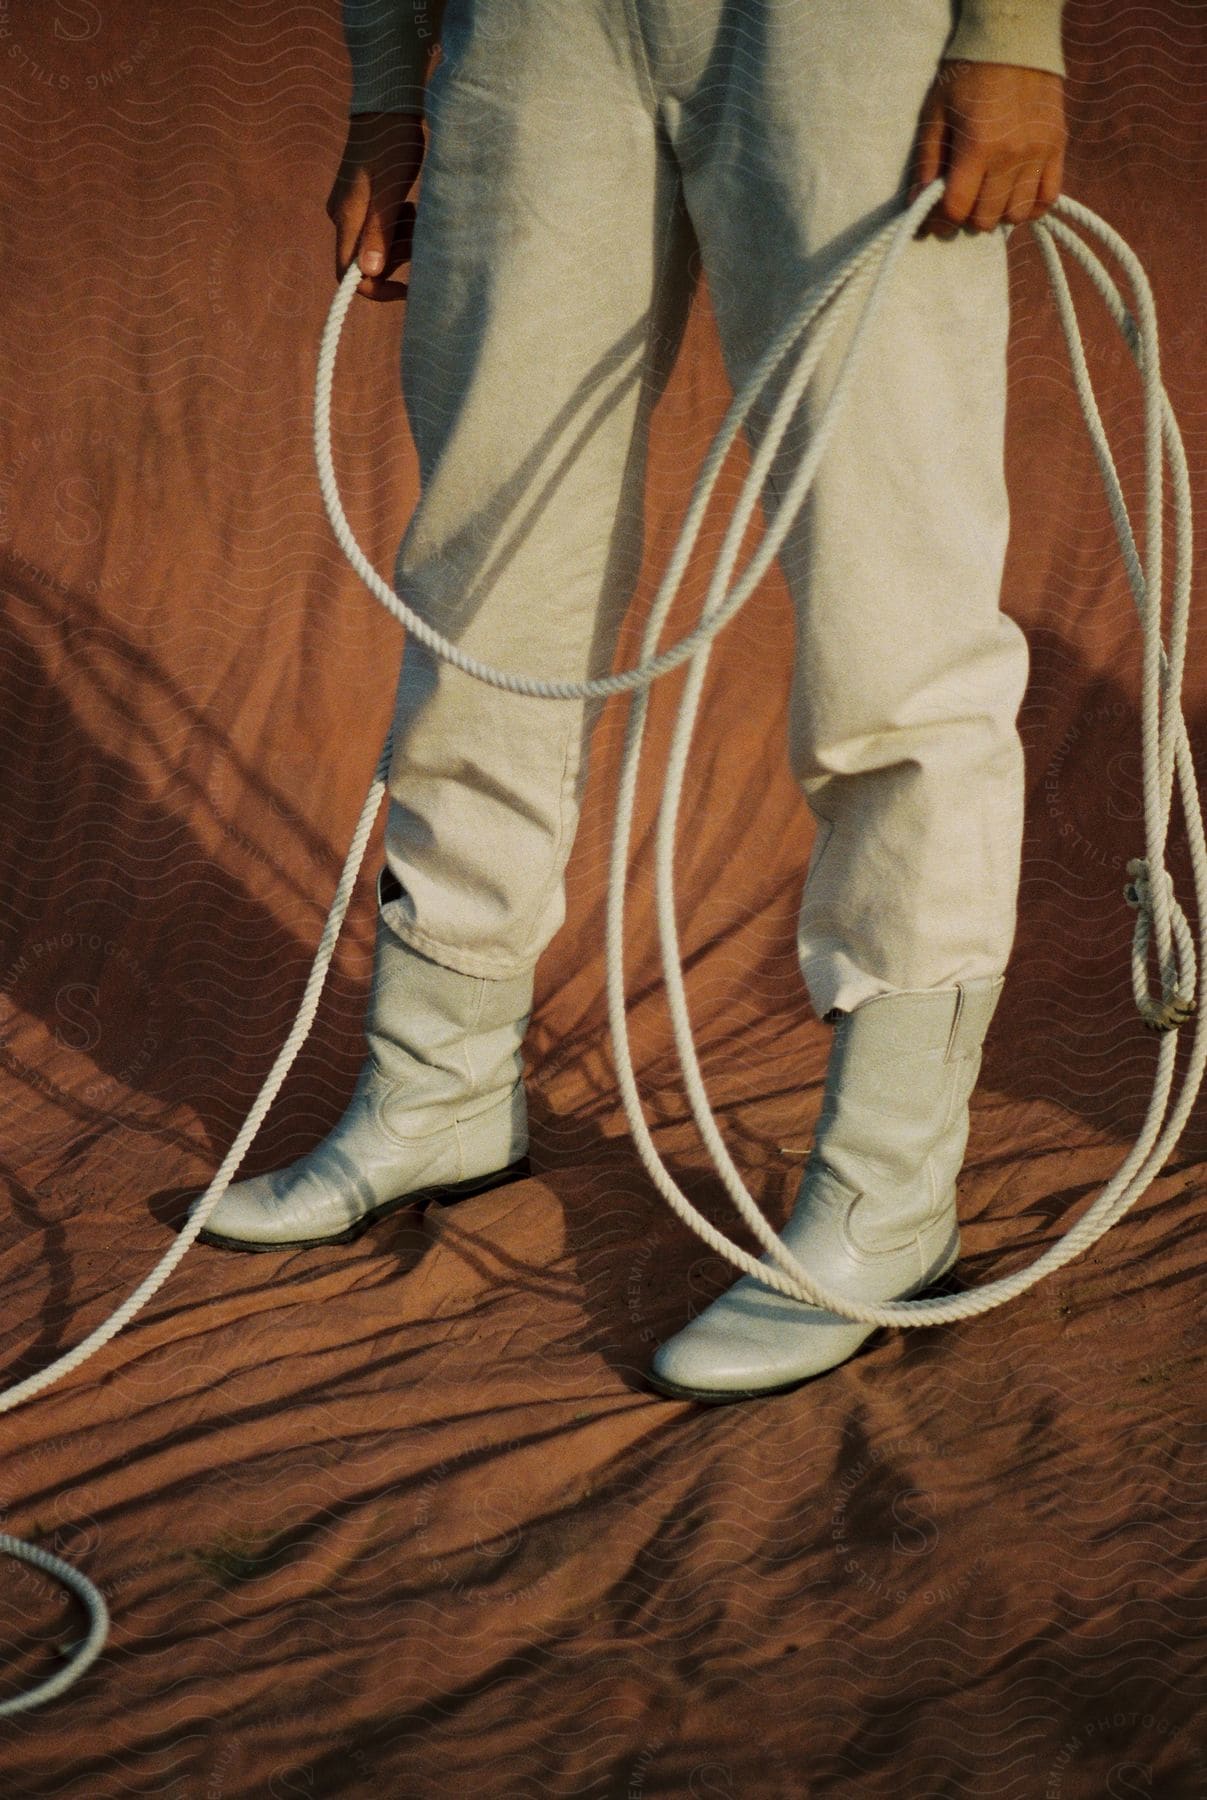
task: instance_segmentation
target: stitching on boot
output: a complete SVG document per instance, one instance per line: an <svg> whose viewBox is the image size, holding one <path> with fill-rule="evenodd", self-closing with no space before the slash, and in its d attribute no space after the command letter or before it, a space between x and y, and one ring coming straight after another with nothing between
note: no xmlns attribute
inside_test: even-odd
<svg viewBox="0 0 1207 1800"><path fill-rule="evenodd" d="M918 1232L917 1245L920 1261L920 1269L924 1269L926 1260L925 1247L923 1241L924 1232L946 1216L949 1202L947 1192L941 1194L932 1155L927 1157L926 1165L932 1192L931 1206L926 1219ZM952 1208L958 1207L958 1190L956 1195L952 1196Z"/></svg>
<svg viewBox="0 0 1207 1800"><path fill-rule="evenodd" d="M828 1203L839 1211L839 1233L848 1251L857 1262L872 1264L891 1256L899 1256L905 1251L919 1249L919 1233L917 1229L904 1233L894 1241L879 1244L863 1242L857 1233L855 1224L860 1202L866 1200L871 1206L884 1205L883 1197L864 1187L854 1188L837 1174L829 1164L823 1162L825 1176L838 1195L829 1197ZM891 1220L886 1234L891 1233ZM934 1185L931 1171L932 1193Z"/></svg>

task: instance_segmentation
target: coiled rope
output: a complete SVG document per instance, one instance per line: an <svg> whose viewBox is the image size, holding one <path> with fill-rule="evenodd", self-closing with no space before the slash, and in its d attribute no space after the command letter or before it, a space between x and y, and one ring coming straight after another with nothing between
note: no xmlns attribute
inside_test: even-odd
<svg viewBox="0 0 1207 1800"><path fill-rule="evenodd" d="M818 1285L781 1243L743 1183L721 1139L707 1101L687 1015L673 897L674 830L699 698L713 640L753 594L803 505L891 269L946 185L940 177L854 251L829 279L810 288L733 400L698 477L678 543L652 606L638 663L628 670L581 683L543 681L481 663L441 636L403 602L369 564L352 533L339 498L331 451L331 393L339 334L362 273L354 262L336 290L323 334L316 372L315 449L323 500L337 541L364 584L400 623L439 657L491 686L537 698L582 700L633 691L621 773L608 892L606 950L609 1021L627 1119L649 1177L680 1219L728 1261L772 1290L862 1323L920 1328L976 1316L1018 1296L1095 1243L1144 1193L1183 1129L1201 1085L1207 1049L1200 1011L1182 1089L1167 1120L1178 1024L1195 1012L1196 946L1163 864L1175 769L1190 848L1200 931L1199 955L1207 960L1207 847L1189 743L1180 707L1191 589L1192 536L1189 476L1180 433L1159 375L1155 310L1146 274L1129 246L1093 211L1062 195L1052 209L1096 234L1126 268L1136 293L1132 314L1090 245L1051 213L1031 222L1054 291L1078 391L1143 631L1142 740L1146 856L1129 861L1125 899L1138 911L1132 949L1133 992L1142 1018L1160 1037L1152 1102L1136 1143L1096 1202L1051 1248L1022 1270L958 1296L876 1304L853 1301ZM779 1267L762 1265L713 1226L675 1185L648 1135L633 1070L625 1009L623 966L624 886L649 686L689 658L659 815L656 850L657 917L675 1040L695 1120L742 1218ZM119 1308L72 1351L0 1395L0 1413L22 1403L83 1364L128 1323L172 1274L225 1192L308 1034L386 786L393 746L391 724L344 864L293 1027L219 1170L160 1262ZM1056 244L1061 242L1089 273L1138 366L1144 383L1147 517L1143 567L1086 367L1078 325ZM835 302L792 367L738 497L697 626L676 645L652 655L685 570L724 459L760 394L824 307ZM868 295L818 427L774 519L738 579L726 587L773 458L829 338L861 288ZM66 1667L25 1694L0 1702L0 1716L27 1710L65 1691L99 1655L108 1634L108 1611L97 1588L62 1558L2 1532L0 1552L33 1564L70 1586L89 1607L91 1627ZM1161 641L1163 444L1175 484L1176 548L1168 656ZM1145 967L1150 939L1155 939L1162 993L1152 994Z"/></svg>

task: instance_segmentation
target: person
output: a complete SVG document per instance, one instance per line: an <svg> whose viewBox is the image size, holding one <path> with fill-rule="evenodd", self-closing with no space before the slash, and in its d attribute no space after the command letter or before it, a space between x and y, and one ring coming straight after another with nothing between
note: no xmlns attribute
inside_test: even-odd
<svg viewBox="0 0 1207 1800"><path fill-rule="evenodd" d="M787 734L791 767L818 825L800 902L796 950L811 1006L833 1029L821 1114L783 1241L823 1285L862 1300L906 1299L939 1285L959 1255L956 1191L982 1052L1014 936L1023 811L1023 753L1015 722L1029 671L1025 636L998 604L1010 520L1004 470L1009 231L1049 210L1060 192L1066 138L1060 0L965 0L955 21L952 0L517 0L343 0L353 85L347 145L329 197L340 279L357 258L370 302L407 300L401 372L421 491L395 562L395 586L421 616L478 658L538 677L577 681L607 673L639 566L647 423L675 359L700 266L735 391L805 291L940 175L946 184L894 269L809 497L779 550L797 627ZM399 676L365 1061L346 1112L318 1147L284 1169L231 1185L199 1236L227 1248L267 1251L345 1242L399 1206L467 1194L524 1172L528 1139L521 1046L532 1008L534 964L565 918L563 873L574 840L598 702L553 702L486 687L408 641ZM779 1295L746 1274L656 1350L647 1375L656 1391L713 1402L788 1390L847 1359L874 1329ZM849 342L850 323L836 329L772 465L763 505L772 518ZM778 390L771 385L747 427L757 444Z"/></svg>

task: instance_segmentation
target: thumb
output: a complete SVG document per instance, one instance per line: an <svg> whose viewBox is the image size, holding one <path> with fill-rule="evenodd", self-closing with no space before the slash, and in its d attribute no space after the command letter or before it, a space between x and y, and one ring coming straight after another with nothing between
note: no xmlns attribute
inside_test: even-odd
<svg viewBox="0 0 1207 1800"><path fill-rule="evenodd" d="M378 224L367 222L360 241L356 259L363 273L370 275L380 275L384 269L385 259L383 244L383 235Z"/></svg>
<svg viewBox="0 0 1207 1800"><path fill-rule="evenodd" d="M399 204L396 199L392 204L375 201L370 204L360 238L357 259L363 272L370 275L379 275L384 271L396 224Z"/></svg>
<svg viewBox="0 0 1207 1800"><path fill-rule="evenodd" d="M909 189L907 203L911 204L918 196L941 172L944 123L943 118L931 116L923 121L917 137L914 161L913 179Z"/></svg>

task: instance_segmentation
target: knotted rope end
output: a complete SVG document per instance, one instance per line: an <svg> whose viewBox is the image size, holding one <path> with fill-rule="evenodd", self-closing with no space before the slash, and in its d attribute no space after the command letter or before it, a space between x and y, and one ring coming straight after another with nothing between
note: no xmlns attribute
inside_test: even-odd
<svg viewBox="0 0 1207 1800"><path fill-rule="evenodd" d="M1184 916L1173 895L1172 878L1167 870L1160 871L1172 911L1175 935L1183 940L1184 959L1179 959L1176 974L1167 968L1164 985L1167 990L1159 1002L1144 988L1143 966L1153 915L1153 890L1151 873L1146 858L1132 858L1127 865L1128 883L1123 890L1125 901L1138 912L1133 950L1133 988L1138 1010L1146 1028L1155 1032L1166 1032L1177 1028L1197 1012L1197 1003L1192 992L1195 980L1193 950Z"/></svg>

